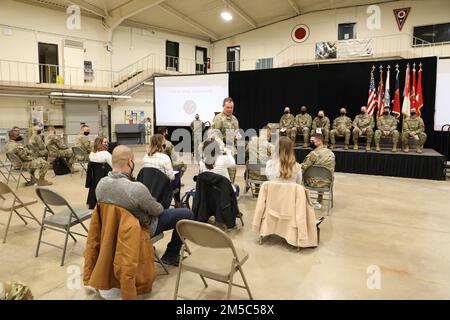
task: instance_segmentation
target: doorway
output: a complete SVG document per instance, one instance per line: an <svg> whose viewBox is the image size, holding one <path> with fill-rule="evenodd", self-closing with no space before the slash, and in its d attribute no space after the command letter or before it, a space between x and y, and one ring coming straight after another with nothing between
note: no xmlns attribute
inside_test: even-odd
<svg viewBox="0 0 450 320"><path fill-rule="evenodd" d="M38 43L39 70L40 79L40 83L57 83L57 76L59 73L58 47L58 45L54 44L42 43Z"/></svg>
<svg viewBox="0 0 450 320"><path fill-rule="evenodd" d="M207 64L208 66L207 59L207 48L199 47L196 46L195 51L196 49L196 74L206 74L207 72Z"/></svg>

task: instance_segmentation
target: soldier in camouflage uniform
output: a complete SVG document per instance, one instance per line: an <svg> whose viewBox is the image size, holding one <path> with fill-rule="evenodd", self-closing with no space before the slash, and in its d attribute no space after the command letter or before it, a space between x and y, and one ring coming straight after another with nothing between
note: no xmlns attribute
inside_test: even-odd
<svg viewBox="0 0 450 320"><path fill-rule="evenodd" d="M90 132L89 127L85 124L81 126L81 130L79 135L77 136L76 143L75 145L81 149L85 155L84 158L78 159L80 160L89 161L89 155L91 151L91 143L88 136L89 136Z"/></svg>
<svg viewBox="0 0 450 320"><path fill-rule="evenodd" d="M354 129L353 130L353 134L354 150L358 150L358 139L360 135L366 135L366 151L371 151L371 144L373 137L374 120L373 117L368 115L366 111L366 107L364 105L361 109L361 113L354 118L353 125Z"/></svg>
<svg viewBox="0 0 450 320"><path fill-rule="evenodd" d="M403 151L405 152L409 152L409 137L413 137L418 141L416 149L416 153L423 153L423 147L426 141L427 137L425 132L425 127L423 119L417 115L416 110L417 109L413 108L409 111L411 112L411 116L405 119L403 123L402 139Z"/></svg>
<svg viewBox="0 0 450 320"><path fill-rule="evenodd" d="M391 136L393 141L392 152L397 152L397 146L399 138L399 133L397 129L397 122L396 118L390 115L390 107L385 107L383 111L383 116L379 117L377 121L377 129L375 132L375 137L376 151L381 151L380 144L380 140L382 136Z"/></svg>
<svg viewBox="0 0 450 320"><path fill-rule="evenodd" d="M205 125L203 121L201 120L200 119L198 114L195 115L195 120L192 121L190 125L192 131L193 143L193 149L196 161L199 161L200 157L200 155L198 152L198 148L202 141L203 130L205 129Z"/></svg>
<svg viewBox="0 0 450 320"><path fill-rule="evenodd" d="M306 106L302 106L300 110L300 114L296 115L294 120L294 124L296 128L296 132L298 133L302 133L303 134L304 142L303 147L307 147L309 141L309 137L311 129L312 123L312 118L307 112L307 108Z"/></svg>
<svg viewBox="0 0 450 320"><path fill-rule="evenodd" d="M235 152L237 135L239 128L239 123L237 119L233 114L234 108L234 102L232 98L228 97L223 100L223 111L219 114L214 117L212 125L212 129L216 129L220 130L226 146L231 152L234 157ZM228 170L231 182L234 183L235 179L236 171L236 166L228 168Z"/></svg>
<svg viewBox="0 0 450 320"><path fill-rule="evenodd" d="M336 118L333 122L333 128L330 133L331 146L331 150L335 148L335 137L336 135L345 137L345 142L344 149L347 150L350 142L351 131L352 127L352 120L348 117L346 115L346 108L341 108L340 111L340 116Z"/></svg>
<svg viewBox="0 0 450 320"><path fill-rule="evenodd" d="M48 153L47 148L46 150L45 143L43 137L41 128L35 126L34 131L34 132L29 141L29 149L33 152L33 156L36 157L41 157L45 159L47 159Z"/></svg>
<svg viewBox="0 0 450 320"><path fill-rule="evenodd" d="M20 143L22 137L16 133L18 131L11 130L9 133L9 140L5 148L5 152L7 156L13 154L20 158L22 160L22 164L19 162L15 163L13 159L10 159L15 169L20 169L21 165L24 170L30 171L30 180L24 186L32 186L37 182L39 186L47 186L53 184L45 179L45 175L48 170L48 163L44 159L40 158L34 158L30 150L26 148ZM39 170L39 179L37 180L34 174L36 170Z"/></svg>
<svg viewBox="0 0 450 320"><path fill-rule="evenodd" d="M56 157L60 156L64 157L72 173L78 172L78 170L73 168L73 166L75 159L74 155L71 149L68 148L62 140L60 136L56 135L56 131L54 127L50 126L47 130L48 134L46 138L46 145L48 152L49 150L48 158L49 163L52 164Z"/></svg>
<svg viewBox="0 0 450 320"><path fill-rule="evenodd" d="M260 136L254 136L246 146L246 152L248 163L253 164L261 164L265 165L270 158L274 154L275 148L269 141L271 134L270 128L268 126L264 126L260 132ZM268 178L259 171L248 171L248 178L255 180L266 181Z"/></svg>
<svg viewBox="0 0 450 320"><path fill-rule="evenodd" d="M284 110L284 114L280 119L279 125L280 129L280 134L288 136L292 141L295 145L297 130L295 126L295 117L290 113L290 109L291 108L287 107Z"/></svg>
<svg viewBox="0 0 450 320"><path fill-rule="evenodd" d="M312 133L320 133L323 135L324 139L324 147L326 148L328 144L330 125L330 121L328 117L326 117L323 110L320 110L317 117L313 119L312 126ZM319 131L318 128L322 132L317 132Z"/></svg>
<svg viewBox="0 0 450 320"><path fill-rule="evenodd" d="M322 134L313 133L311 137L311 142L313 149L305 158L301 165L303 173L309 167L313 165L322 166L328 168L334 175L335 165L335 157L334 153L330 150L324 147L323 142L324 138ZM316 177L307 178L305 182L307 186L318 188L324 188L329 187L332 181L326 178ZM321 204L323 197L323 193L319 192L318 201Z"/></svg>
<svg viewBox="0 0 450 320"><path fill-rule="evenodd" d="M31 291L28 286L18 281L14 281L10 282L0 282L0 300L33 300L33 296Z"/></svg>

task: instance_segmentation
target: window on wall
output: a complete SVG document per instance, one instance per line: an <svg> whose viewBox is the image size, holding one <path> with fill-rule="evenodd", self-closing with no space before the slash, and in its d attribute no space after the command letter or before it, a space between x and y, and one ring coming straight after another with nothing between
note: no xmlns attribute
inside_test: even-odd
<svg viewBox="0 0 450 320"><path fill-rule="evenodd" d="M356 39L356 23L343 23L338 25L338 40L343 40Z"/></svg>
<svg viewBox="0 0 450 320"><path fill-rule="evenodd" d="M170 41L166 41L166 70L175 71L179 71L179 43Z"/></svg>
<svg viewBox="0 0 450 320"><path fill-rule="evenodd" d="M240 69L240 46L234 46L232 47L228 47L227 50L227 72L239 71Z"/></svg>
<svg viewBox="0 0 450 320"><path fill-rule="evenodd" d="M420 45L428 43L441 43L450 42L450 23L445 23L441 24L420 26L414 27L414 40L413 45Z"/></svg>
<svg viewBox="0 0 450 320"><path fill-rule="evenodd" d="M258 59L256 62L256 67L254 67L258 70L263 69L269 69L273 68L273 58L261 58L263 59Z"/></svg>

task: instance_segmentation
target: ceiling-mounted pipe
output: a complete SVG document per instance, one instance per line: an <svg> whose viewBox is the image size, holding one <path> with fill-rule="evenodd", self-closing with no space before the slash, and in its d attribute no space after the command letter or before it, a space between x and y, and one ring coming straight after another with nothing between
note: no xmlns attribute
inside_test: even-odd
<svg viewBox="0 0 450 320"><path fill-rule="evenodd" d="M96 94L75 93L55 92L51 92L49 95L50 98L72 99L83 99L104 100L123 99L131 99L131 96L119 95Z"/></svg>
<svg viewBox="0 0 450 320"><path fill-rule="evenodd" d="M36 98L43 98L45 99L49 97L45 95L41 95L25 94L7 93L0 93L0 96L9 97L19 97Z"/></svg>

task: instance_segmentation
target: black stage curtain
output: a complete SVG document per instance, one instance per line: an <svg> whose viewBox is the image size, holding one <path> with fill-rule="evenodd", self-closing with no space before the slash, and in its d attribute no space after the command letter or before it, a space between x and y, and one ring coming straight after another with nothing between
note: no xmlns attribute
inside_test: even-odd
<svg viewBox="0 0 450 320"><path fill-rule="evenodd" d="M444 156L438 154L434 155L417 155L397 153L358 152L339 150L334 150L336 161L336 172L341 172L363 174L400 177L437 180L441 180L445 179L444 172ZM312 149L299 149L295 149L297 161L301 162Z"/></svg>
<svg viewBox="0 0 450 320"><path fill-rule="evenodd" d="M235 114L239 121L241 128L246 129L253 128L258 129L270 122L278 122L285 106L290 106L293 114L298 114L301 105L308 105L309 113L314 116L322 108L331 121L339 115L339 107L347 106L348 114L352 119L359 113L360 107L367 104L371 67L375 64L375 82L377 88L379 81L379 66L383 64L383 80L385 85L387 64L391 66L390 83L391 93L391 99L394 100L395 76L395 64L399 65L400 93L402 97L404 85L406 65L409 61L410 67L415 61L417 71L420 61L423 65L423 71L422 84L424 96L424 105L422 109L422 117L425 122L428 138L426 146L435 148L433 131L434 125L435 97L437 57L405 60L391 60L364 62L340 63L323 64L274 69L234 72L229 74L229 94L235 101Z"/></svg>

